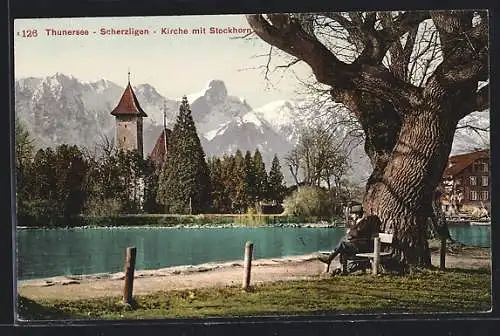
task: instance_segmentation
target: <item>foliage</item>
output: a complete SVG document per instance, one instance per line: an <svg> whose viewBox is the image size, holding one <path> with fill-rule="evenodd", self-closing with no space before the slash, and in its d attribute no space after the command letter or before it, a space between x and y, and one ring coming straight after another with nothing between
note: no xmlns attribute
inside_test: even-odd
<svg viewBox="0 0 500 336"><path fill-rule="evenodd" d="M258 191L256 178L256 171L255 167L254 160L250 151L248 150L245 155L244 161L245 177L245 184L246 204L249 206L253 206L258 198Z"/></svg>
<svg viewBox="0 0 500 336"><path fill-rule="evenodd" d="M144 180L147 175L146 167L150 167L137 151L126 151L113 149L113 150L103 153L100 158L92 157L88 158L91 168L86 180L88 195L88 201L85 208L85 213L89 215L106 215L124 213L137 213L142 211L142 207L144 196Z"/></svg>
<svg viewBox="0 0 500 336"><path fill-rule="evenodd" d="M171 135L171 142L169 150L167 154L166 161L160 174L158 187L157 200L164 208L165 212L170 213L198 213L207 211L210 206L210 197L211 191L210 174L203 150L196 129L192 116L190 107L186 97L184 96L181 103L178 116Z"/></svg>
<svg viewBox="0 0 500 336"><path fill-rule="evenodd" d="M27 213L34 204L29 204L30 193L32 184L31 177L32 179L31 167L34 155L34 140L26 129L24 125L20 120L16 118L15 129L15 147L16 191L16 204L18 213Z"/></svg>
<svg viewBox="0 0 500 336"><path fill-rule="evenodd" d="M250 151L247 151L243 158L242 152L238 149L234 155L225 155L221 158L214 157L209 159L208 162L212 184L212 211L222 213L244 213L249 211L260 212L262 207L266 202L277 203L281 203L283 199L286 188L278 159L275 154L269 176L266 169L261 155L257 148L253 157Z"/></svg>
<svg viewBox="0 0 500 336"><path fill-rule="evenodd" d="M44 222L48 225L59 225L59 218L74 218L79 214L98 215L110 215L124 213L137 213L142 211L144 180L145 176L150 176L151 166L135 151L118 151L108 143L101 146L99 152L91 153L74 145L60 145L54 148L40 149L33 155L33 141L19 122L16 126L16 175L17 213L19 221L23 223Z"/></svg>
<svg viewBox="0 0 500 336"><path fill-rule="evenodd" d="M276 155L268 176L260 152L256 149L254 157L248 150L244 157L240 149L233 155L209 158L206 162L186 100L181 109L175 134L177 139L171 139L171 148L162 166L156 166L148 157L145 161L137 151L116 150L115 145L104 137L93 152L73 146L62 145L54 149L48 148L33 154L29 135L19 124L16 130L17 139L16 174L17 179L18 219L21 226L58 226L91 225L80 218L103 218L125 214L162 213L165 209L165 201L170 202L168 212L188 213L189 196L192 201L193 213L202 212L243 214L247 212L260 213L263 202L270 201L281 203L285 189L279 161ZM71 221L64 221L62 217L71 217ZM269 209L270 204L263 204ZM104 219L104 223L112 223ZM204 192L210 192L203 197Z"/></svg>
<svg viewBox="0 0 500 336"><path fill-rule="evenodd" d="M228 198L228 194L225 188L225 183L223 171L223 166L221 158L213 157L208 159L208 164L210 172L210 178L212 185L212 192L211 197L212 203L211 210L218 212L225 212L229 211Z"/></svg>
<svg viewBox="0 0 500 336"><path fill-rule="evenodd" d="M233 168L231 172L232 176L226 175L227 180L231 185L232 189L231 198L232 207L233 212L241 213L244 212L247 205L246 188L245 177L245 163L244 158L241 151L238 149L233 159Z"/></svg>
<svg viewBox="0 0 500 336"><path fill-rule="evenodd" d="M34 155L34 139L30 135L25 126L18 118L16 118L15 125L15 145L16 165L16 169L20 169L22 170L24 166L29 166Z"/></svg>
<svg viewBox="0 0 500 336"><path fill-rule="evenodd" d="M144 169L145 167L144 176L144 187L145 185L144 196L143 209L145 213L158 213L161 211L161 207L156 198L158 190L159 176L161 171L161 167L156 167L153 162L149 157L145 162Z"/></svg>
<svg viewBox="0 0 500 336"><path fill-rule="evenodd" d="M267 174L264 161L260 152L257 148L254 153L253 161L254 169L255 184L256 198L256 202L259 203L266 200L268 194L268 190L269 186L268 185Z"/></svg>
<svg viewBox="0 0 500 336"><path fill-rule="evenodd" d="M344 176L349 166L347 146L337 140L336 129L331 129L324 125L313 125L302 129L300 135L298 143L296 145L285 158L287 164L297 184L314 185L319 187L324 184L330 191L333 187L340 188L340 182Z"/></svg>
<svg viewBox="0 0 500 336"><path fill-rule="evenodd" d="M69 217L78 214L82 211L85 200L85 178L88 168L82 153L77 146L60 145L54 150L50 148L37 150L30 168L29 174L25 174L26 180L19 181L19 189L22 190L28 185L30 185L30 191L22 193L23 199L19 202L24 205L18 207L18 215L24 215L35 216L42 215L50 217L59 216Z"/></svg>
<svg viewBox="0 0 500 336"><path fill-rule="evenodd" d="M282 172L280 163L276 154L272 161L271 166L268 177L268 193L267 198L270 200L275 202L279 204L283 202L285 192L286 188L284 181L284 177Z"/></svg>
<svg viewBox="0 0 500 336"><path fill-rule="evenodd" d="M305 186L299 188L290 196L284 200L284 207L286 215L303 216L309 216L328 217L332 215L331 206L327 191L321 188L313 186Z"/></svg>

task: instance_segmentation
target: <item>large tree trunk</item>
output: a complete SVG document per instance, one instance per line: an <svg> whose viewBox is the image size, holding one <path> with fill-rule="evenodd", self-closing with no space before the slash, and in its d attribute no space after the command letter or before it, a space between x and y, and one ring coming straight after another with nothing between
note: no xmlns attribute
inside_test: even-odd
<svg viewBox="0 0 500 336"><path fill-rule="evenodd" d="M372 95L345 91L341 94L332 91L332 98L337 99L342 98L346 105L357 115L365 133L365 150L372 163L373 170L367 182L363 205L366 215L377 215L382 223L381 231L395 234L394 245L396 264L423 266L430 266L430 254L427 243L428 219L433 216L432 202L435 191L440 181L450 151L457 120L447 111L436 113L439 108L439 103L430 101L418 109L408 109L403 113L396 111L393 105L383 102Z"/></svg>
<svg viewBox="0 0 500 336"><path fill-rule="evenodd" d="M450 151L457 120L453 121L446 113L438 114L423 106L421 110L413 111L402 120L400 129L394 149L388 158L377 160L371 177L367 184L364 206L367 215L377 215L383 223L382 231L395 233L395 241L394 246L396 253L395 257L405 264L419 266L430 266L430 255L427 242L427 227L428 219L433 215L432 204L433 196L441 178Z"/></svg>

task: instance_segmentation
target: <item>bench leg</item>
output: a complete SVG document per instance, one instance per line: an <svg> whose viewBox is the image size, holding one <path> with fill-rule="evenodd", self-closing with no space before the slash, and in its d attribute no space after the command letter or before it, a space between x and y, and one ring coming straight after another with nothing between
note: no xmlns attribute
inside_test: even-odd
<svg viewBox="0 0 500 336"><path fill-rule="evenodd" d="M347 259L345 258L341 258L341 270L343 275L347 274L348 273L347 266Z"/></svg>

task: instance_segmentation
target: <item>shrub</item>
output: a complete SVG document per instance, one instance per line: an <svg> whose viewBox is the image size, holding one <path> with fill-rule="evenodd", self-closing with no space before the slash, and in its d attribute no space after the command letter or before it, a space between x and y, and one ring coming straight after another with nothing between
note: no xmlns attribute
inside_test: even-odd
<svg viewBox="0 0 500 336"><path fill-rule="evenodd" d="M301 187L284 200L284 205L285 213L290 216L320 217L329 217L332 215L331 210L331 202L326 191L321 188L309 186Z"/></svg>

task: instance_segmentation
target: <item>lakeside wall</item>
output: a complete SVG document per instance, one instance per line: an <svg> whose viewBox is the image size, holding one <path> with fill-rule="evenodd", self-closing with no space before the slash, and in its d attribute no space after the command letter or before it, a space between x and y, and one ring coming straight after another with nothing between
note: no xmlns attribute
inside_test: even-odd
<svg viewBox="0 0 500 336"><path fill-rule="evenodd" d="M305 223L315 223L322 222L326 224L332 224L339 223L341 219L312 217L304 217L269 214L210 214L188 215L164 214L132 214L128 215L102 216L77 216L68 218L62 217L51 218L43 217L38 217L18 216L17 221L17 226L22 227L51 227L55 228L76 227L110 227L133 226L158 226L165 227L188 226L209 226L220 225L253 226L276 225L283 225Z"/></svg>

